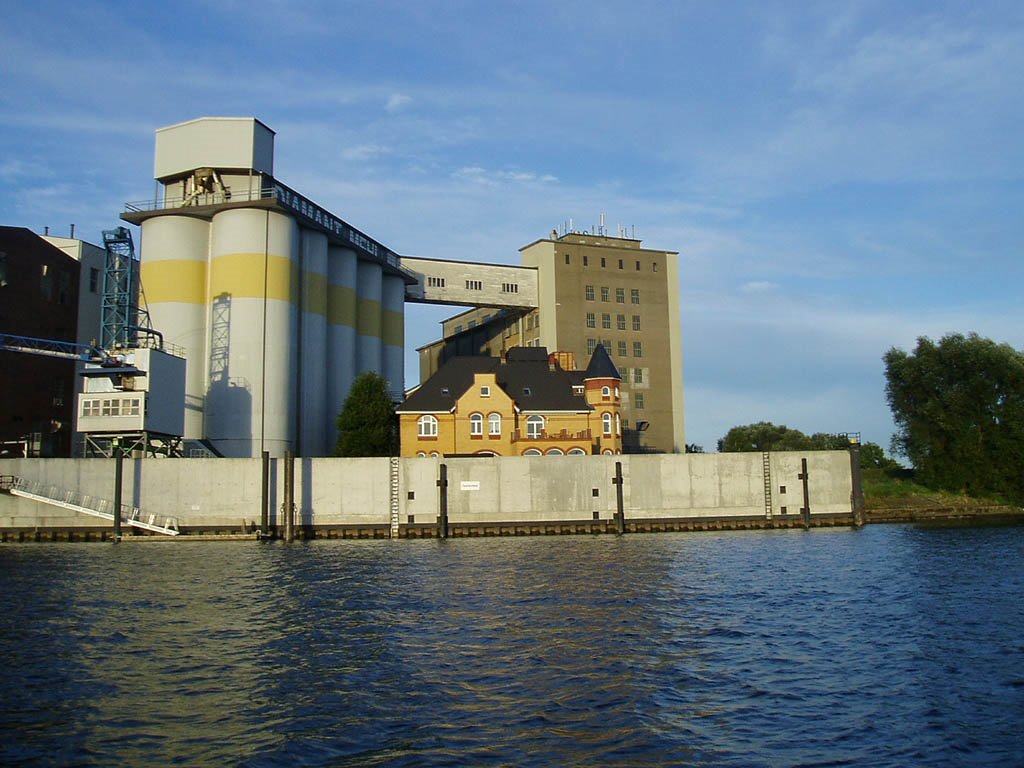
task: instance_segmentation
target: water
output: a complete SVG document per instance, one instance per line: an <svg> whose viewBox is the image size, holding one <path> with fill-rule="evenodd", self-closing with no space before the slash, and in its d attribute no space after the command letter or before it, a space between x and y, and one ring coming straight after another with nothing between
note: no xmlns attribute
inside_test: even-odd
<svg viewBox="0 0 1024 768"><path fill-rule="evenodd" d="M937 766L1024 765L1024 528L924 530L907 526L871 526L859 532L844 530L417 541L336 541L295 544L213 543L0 546L0 765L472 766Z"/></svg>

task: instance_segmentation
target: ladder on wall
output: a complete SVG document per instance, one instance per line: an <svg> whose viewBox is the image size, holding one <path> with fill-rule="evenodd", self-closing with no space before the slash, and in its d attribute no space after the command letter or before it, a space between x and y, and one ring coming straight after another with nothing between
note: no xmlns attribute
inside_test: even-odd
<svg viewBox="0 0 1024 768"><path fill-rule="evenodd" d="M399 522L400 506L399 501L400 479L400 460L396 457L390 457L389 478L390 520L390 534L391 538L398 538L399 534Z"/></svg>
<svg viewBox="0 0 1024 768"><path fill-rule="evenodd" d="M765 515L766 519L772 519L773 512L772 495L772 484L770 460L770 453L764 451L762 455L763 463L763 477L764 487Z"/></svg>

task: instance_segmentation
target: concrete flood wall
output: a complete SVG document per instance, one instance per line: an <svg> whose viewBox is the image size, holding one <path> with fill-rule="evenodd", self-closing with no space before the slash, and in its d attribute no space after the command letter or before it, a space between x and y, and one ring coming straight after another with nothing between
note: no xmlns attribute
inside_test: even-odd
<svg viewBox="0 0 1024 768"><path fill-rule="evenodd" d="M805 482L811 516L851 516L853 483L849 453L842 451L818 452L608 456L433 459L295 459L295 524L308 530L354 527L389 535L395 522L401 535L436 525L440 506L439 476L442 462L447 470L447 504L449 525L550 524L565 521L612 521L617 511L616 464L621 464L624 519L628 521L676 519L770 519L799 519L804 505ZM139 507L144 517L175 518L182 530L251 530L261 522L262 466L260 459L125 460L122 490L123 504ZM114 461L99 459L18 459L0 463L0 473L99 498L113 499ZM0 493L0 530L110 528L110 521ZM269 471L270 526L283 526L284 459L273 459Z"/></svg>

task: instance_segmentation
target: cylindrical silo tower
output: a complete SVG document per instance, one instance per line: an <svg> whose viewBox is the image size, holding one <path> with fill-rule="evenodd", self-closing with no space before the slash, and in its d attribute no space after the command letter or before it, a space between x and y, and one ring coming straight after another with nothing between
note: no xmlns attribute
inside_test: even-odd
<svg viewBox="0 0 1024 768"><path fill-rule="evenodd" d="M328 267L329 281L328 304L327 387L328 391L327 412L329 417L328 436L332 450L337 438L336 417L341 411L354 379L356 370L357 284L357 255L352 249L330 246L328 252Z"/></svg>
<svg viewBox="0 0 1024 768"><path fill-rule="evenodd" d="M396 391L403 385L404 285L417 283L395 253L273 177L274 131L254 118L205 117L157 129L154 176L162 188L155 200L130 205L121 218L142 226L142 279L154 328L168 341L185 348L187 367L184 438L206 441L205 446L227 457L255 457L265 450L278 457L290 450L305 456L328 456L334 448L337 416L359 371L380 372ZM185 444L188 453L201 448Z"/></svg>
<svg viewBox="0 0 1024 768"><path fill-rule="evenodd" d="M357 363L358 373L369 371L381 373L382 369L382 283L383 271L380 264L360 259L357 266Z"/></svg>
<svg viewBox="0 0 1024 768"><path fill-rule="evenodd" d="M382 295L383 299L382 314L382 374L388 382L388 386L393 398L399 398L404 389L404 311L405 283L400 277L390 274L384 274L382 282Z"/></svg>
<svg viewBox="0 0 1024 768"><path fill-rule="evenodd" d="M322 456L328 453L328 420L333 418L327 408L327 345L328 243L326 234L303 228L301 232L301 305L299 350L300 358L300 392L298 404L299 452L301 456Z"/></svg>
<svg viewBox="0 0 1024 768"><path fill-rule="evenodd" d="M219 382L211 380L206 406L206 435L225 457L255 456L265 449L277 457L294 448L296 385L296 349L298 276L297 272L298 228L293 217L269 209L235 208L217 212L212 219L210 271L210 296L230 303L230 321L227 330L227 370Z"/></svg>
<svg viewBox="0 0 1024 768"><path fill-rule="evenodd" d="M148 219L142 223L142 238L145 244L145 259L141 261L140 274L152 326L162 333L165 341L183 348L186 360L186 397L184 419L185 438L199 439L204 436L203 410L206 393L208 328L207 285L207 268L210 226L208 221L188 216L169 215Z"/></svg>

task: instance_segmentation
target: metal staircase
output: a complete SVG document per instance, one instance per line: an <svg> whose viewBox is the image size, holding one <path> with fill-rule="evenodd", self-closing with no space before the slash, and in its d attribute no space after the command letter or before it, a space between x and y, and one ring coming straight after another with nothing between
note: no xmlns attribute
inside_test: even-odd
<svg viewBox="0 0 1024 768"><path fill-rule="evenodd" d="M114 520L113 505L111 501L37 482L31 482L19 477L7 476L1 479L0 488L13 495L111 521ZM131 507L121 504L120 515L122 524L160 534L176 536L180 533L177 519L172 517L164 518L162 525L157 523L156 516L151 514L145 518L138 507Z"/></svg>

